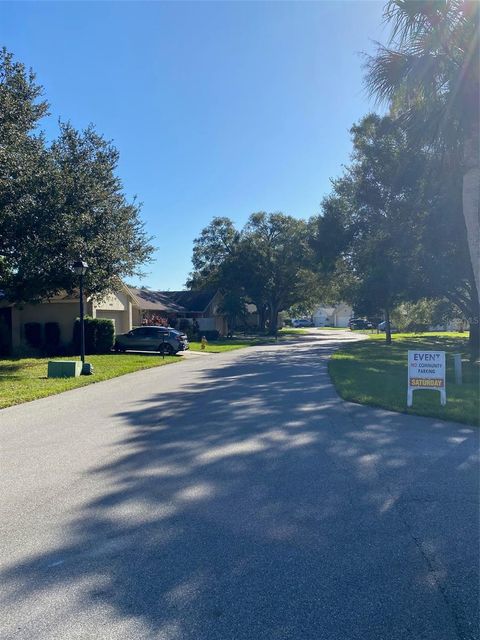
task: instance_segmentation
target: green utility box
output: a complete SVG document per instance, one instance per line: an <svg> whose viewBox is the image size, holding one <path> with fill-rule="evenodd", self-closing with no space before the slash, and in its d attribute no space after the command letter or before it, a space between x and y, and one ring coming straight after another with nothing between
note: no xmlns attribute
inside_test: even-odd
<svg viewBox="0 0 480 640"><path fill-rule="evenodd" d="M76 377L80 376L82 369L82 361L48 361L48 378Z"/></svg>

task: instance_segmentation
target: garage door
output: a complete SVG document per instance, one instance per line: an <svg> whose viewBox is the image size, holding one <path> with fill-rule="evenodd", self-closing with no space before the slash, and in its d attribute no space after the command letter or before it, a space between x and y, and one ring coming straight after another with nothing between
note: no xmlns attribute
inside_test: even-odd
<svg viewBox="0 0 480 640"><path fill-rule="evenodd" d="M123 316L123 312L119 311L103 311L97 310L96 317L98 318L111 320L114 324L115 334L118 334L123 332L122 320Z"/></svg>

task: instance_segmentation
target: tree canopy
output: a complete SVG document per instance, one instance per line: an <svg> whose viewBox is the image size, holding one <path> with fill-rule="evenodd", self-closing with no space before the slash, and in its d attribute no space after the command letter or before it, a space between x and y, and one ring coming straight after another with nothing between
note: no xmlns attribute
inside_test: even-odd
<svg viewBox="0 0 480 640"><path fill-rule="evenodd" d="M480 166L479 121L480 114L479 33L480 4L474 0L389 0L385 6L384 18L392 27L391 37L387 46L378 44L376 54L368 58L366 84L372 94L389 104L394 115L414 138L449 155L452 163L462 167L463 183L461 197L473 275L477 290L480 291Z"/></svg>
<svg viewBox="0 0 480 640"><path fill-rule="evenodd" d="M446 165L441 156L428 149L420 147L413 148L408 132L399 122L389 117L369 115L352 128L353 146L352 161L342 177L333 182L333 192L323 201L323 214L317 219L317 231L311 243L318 256L319 268L332 275L337 294L353 304L357 312L376 315L380 313L388 318L393 308L401 302L418 300L422 298L446 297L459 308L459 313L478 323L478 301L473 280L459 195L462 179L461 168Z"/></svg>
<svg viewBox="0 0 480 640"><path fill-rule="evenodd" d="M229 218L214 218L195 241L193 257L194 272L189 283L191 287L213 284L228 294L228 303L238 309L239 302L251 302L256 305L260 318L260 325L268 318L271 333L276 332L279 312L291 306L314 298L318 288L319 279L313 268L313 256L309 243L309 223L284 214L259 212L251 215L243 229L237 231Z"/></svg>
<svg viewBox="0 0 480 640"><path fill-rule="evenodd" d="M63 291L71 292L78 285L70 265L81 256L90 265L84 280L86 288L91 295L99 295L117 285L119 278L140 274L140 266L149 260L153 248L140 217L140 206L134 201L129 202L124 195L121 180L117 175L118 151L91 127L79 132L70 123L61 123L58 137L49 144L38 130L41 118L47 114L48 104L41 98L43 90L35 81L35 76L4 49L0 53L0 288L13 301L35 301Z"/></svg>

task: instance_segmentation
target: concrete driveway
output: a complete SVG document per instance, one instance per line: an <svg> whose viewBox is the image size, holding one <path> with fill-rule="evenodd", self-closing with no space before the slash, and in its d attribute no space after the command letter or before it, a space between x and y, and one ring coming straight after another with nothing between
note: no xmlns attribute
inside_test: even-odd
<svg viewBox="0 0 480 640"><path fill-rule="evenodd" d="M478 638L478 432L475 428L397 414L342 402L335 394L326 372L326 361L335 343L352 335L326 331L298 339L298 344L262 347L205 357L191 357L181 364L145 371L0 411L0 427L2 494L0 512L0 637L5 640L371 640L470 640Z"/></svg>

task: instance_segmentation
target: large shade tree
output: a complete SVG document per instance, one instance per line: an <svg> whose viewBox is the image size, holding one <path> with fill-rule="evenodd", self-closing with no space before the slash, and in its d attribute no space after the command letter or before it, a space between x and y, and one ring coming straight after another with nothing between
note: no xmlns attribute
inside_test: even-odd
<svg viewBox="0 0 480 640"><path fill-rule="evenodd" d="M281 213L272 213L258 212L250 216L243 233L244 253L248 258L249 269L248 274L249 287L253 292L260 290L263 294L269 313L269 328L271 333L277 332L278 314L296 304L313 302L318 291L319 281L312 268L313 261L309 245L309 226L307 222Z"/></svg>
<svg viewBox="0 0 480 640"><path fill-rule="evenodd" d="M13 301L34 301L51 296L61 291L73 292L78 282L70 267L80 256L90 265L84 282L89 294L100 295L118 285L118 278L139 274L142 263L147 262L153 249L140 217L140 207L136 202L127 200L117 173L118 151L91 127L80 133L69 124L61 124L59 136L49 145L37 131L42 118L47 112L47 103L41 99L42 89L35 81L35 76L4 49L0 53L0 290Z"/></svg>
<svg viewBox="0 0 480 640"><path fill-rule="evenodd" d="M352 303L357 312L368 315L383 315L388 322L392 308L402 300L421 296L415 263L411 258L415 246L411 237L411 207L419 182L418 178L422 161L418 156L412 161L406 148L405 133L390 118L371 115L352 128L353 142L352 162L342 177L333 182L333 191L323 204L324 215L318 220L318 233L313 242L318 253L321 269L334 269L333 280L341 277L343 298ZM387 343L392 341L387 321Z"/></svg>
<svg viewBox="0 0 480 640"><path fill-rule="evenodd" d="M354 148L352 159L343 176L333 182L333 191L323 202L323 214L317 221L317 232L312 242L318 257L319 269L332 275L331 280L336 291L345 299L353 303L358 312L377 314L380 310L387 319L396 304L408 300L413 301L423 298L448 298L460 313L471 320L471 341L473 347L478 341L478 301L469 257L460 199L462 176L460 168L446 166L441 156L424 147L412 150L410 138L402 126L392 118L370 115L352 129Z"/></svg>
<svg viewBox="0 0 480 640"><path fill-rule="evenodd" d="M389 46L378 45L376 54L368 59L366 81L369 89L379 100L388 102L396 114L418 140L441 149L450 156L450 162L461 165L463 174L463 214L467 231L470 256L476 288L480 292L480 235L479 212L480 183L479 148L479 24L480 3L475 0L390 0L385 7L385 18L392 28Z"/></svg>
<svg viewBox="0 0 480 640"><path fill-rule="evenodd" d="M200 286L215 286L221 289L230 308L238 310L243 302L251 302L256 305L260 319L260 326L268 318L270 333L276 333L279 313L295 304L312 301L318 289L319 278L312 270L312 252L308 242L309 232L308 222L280 213L259 212L251 215L246 224L240 231L236 230L231 220L227 218L214 218L194 242L193 263L194 271L188 285L193 288Z"/></svg>

